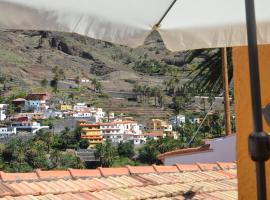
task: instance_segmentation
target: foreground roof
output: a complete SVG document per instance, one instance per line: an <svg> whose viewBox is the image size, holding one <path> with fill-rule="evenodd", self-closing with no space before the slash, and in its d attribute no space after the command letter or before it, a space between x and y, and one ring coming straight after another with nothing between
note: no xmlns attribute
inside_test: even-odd
<svg viewBox="0 0 270 200"><path fill-rule="evenodd" d="M160 154L156 157L161 160L162 160L166 157L181 155L183 155L197 153L205 152L211 150L210 148L210 144L206 144L206 145L198 147L182 149L179 149L163 153L164 154Z"/></svg>
<svg viewBox="0 0 270 200"><path fill-rule="evenodd" d="M136 200L145 199L158 199L167 200L171 199L178 200L185 199L188 195L195 196L195 199L207 199L228 200L237 199L237 190L236 167L236 163L226 163L202 164L201 163L188 165L179 164L174 166L141 166L133 167L129 166L121 168L101 168L90 170L82 170L74 169L58 171L44 171L38 170L32 173L8 173L0 172L0 199L11 200L80 200L86 199L95 200L105 200L132 199Z"/></svg>

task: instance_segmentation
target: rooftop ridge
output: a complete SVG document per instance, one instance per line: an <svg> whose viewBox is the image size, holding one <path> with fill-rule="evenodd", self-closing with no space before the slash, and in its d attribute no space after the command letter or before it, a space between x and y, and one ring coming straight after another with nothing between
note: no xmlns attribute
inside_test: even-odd
<svg viewBox="0 0 270 200"><path fill-rule="evenodd" d="M96 169L78 169L56 170L47 170L37 169L32 172L24 173L11 173L0 171L0 182L25 181L41 181L45 180L66 179L91 178L96 178L112 176L121 176L125 175L130 176L140 174L148 174L152 173L156 174L165 173L179 173L199 171L214 171L236 169L236 163L227 162L218 162L214 163L205 163L183 164L178 164L170 166L159 165L143 166L131 166L112 168L106 168L100 167Z"/></svg>

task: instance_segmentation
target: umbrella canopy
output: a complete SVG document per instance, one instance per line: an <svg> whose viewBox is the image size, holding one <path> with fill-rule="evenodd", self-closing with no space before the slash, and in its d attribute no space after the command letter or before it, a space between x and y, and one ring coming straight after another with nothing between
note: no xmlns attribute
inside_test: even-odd
<svg viewBox="0 0 270 200"><path fill-rule="evenodd" d="M226 0L180 0L175 3L158 28L156 25L173 2L173 0L115 0L111 1L107 0L66 0L62 1L48 0L0 0L0 28L9 29L50 30L56 31L73 32L88 36L93 38L133 47L141 45L153 29L157 29L160 33L168 49L174 51L192 49L221 47L247 45L245 20L245 6L244 1ZM258 44L266 44L270 43L270 14L269 10L270 4L270 0L257 0L256 4L258 32Z"/></svg>

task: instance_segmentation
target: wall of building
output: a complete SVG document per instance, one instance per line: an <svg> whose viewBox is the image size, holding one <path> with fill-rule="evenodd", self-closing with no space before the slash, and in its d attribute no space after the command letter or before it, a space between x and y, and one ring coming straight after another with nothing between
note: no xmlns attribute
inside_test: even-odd
<svg viewBox="0 0 270 200"><path fill-rule="evenodd" d="M244 200L248 199L251 200L256 199L256 190L255 167L254 162L251 161L248 152L248 137L252 130L252 118L251 105L250 84L248 62L248 53L246 47L233 48L234 79L235 99L236 125L237 133L237 161L238 173L239 195L239 200ZM264 45L259 47L260 71L260 78L262 98L262 105L263 107L270 103L270 86L269 82L270 68L270 45ZM267 182L268 196L268 200L270 197L270 162L268 161L266 165ZM270 129L264 120L264 131L269 133Z"/></svg>
<svg viewBox="0 0 270 200"><path fill-rule="evenodd" d="M210 144L210 148L211 150L203 152L193 153L188 154L184 155L177 155L164 158L164 165L173 165L179 163L187 164L191 164L197 162L205 163L222 162L233 162L236 160L236 156L235 139L236 139L235 135L234 135L224 138L216 139L205 143Z"/></svg>

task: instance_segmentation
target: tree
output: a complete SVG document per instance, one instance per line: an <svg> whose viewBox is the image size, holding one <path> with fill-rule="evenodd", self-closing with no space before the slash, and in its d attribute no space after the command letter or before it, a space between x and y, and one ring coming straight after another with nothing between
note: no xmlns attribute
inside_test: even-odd
<svg viewBox="0 0 270 200"><path fill-rule="evenodd" d="M42 87L47 87L48 85L48 81L45 77L45 79L43 79L40 83Z"/></svg>
<svg viewBox="0 0 270 200"><path fill-rule="evenodd" d="M100 158L102 168L103 167L111 167L114 161L117 157L118 156L117 151L117 149L110 144L112 143L107 142L103 144L98 144L96 147L95 156L98 158Z"/></svg>
<svg viewBox="0 0 270 200"><path fill-rule="evenodd" d="M12 104L8 104L8 105L5 112L8 117L10 117L14 114L16 109L14 105Z"/></svg>
<svg viewBox="0 0 270 200"><path fill-rule="evenodd" d="M54 149L50 155L50 160L52 164L52 168L57 168L61 165L60 161L61 157L61 153L60 151L55 149L55 151Z"/></svg>
<svg viewBox="0 0 270 200"><path fill-rule="evenodd" d="M61 150L72 149L76 149L78 147L80 139L80 135L79 128L75 129L75 131L70 131L70 130L67 126L61 133L60 135L56 135L54 138L53 148L56 149Z"/></svg>
<svg viewBox="0 0 270 200"><path fill-rule="evenodd" d="M7 143L6 147L3 152L2 156L3 156L5 162L8 162L10 167L15 171L17 172L21 172L25 170L23 169L29 169L30 167L26 161L25 162L26 156L25 154L26 150L26 143L19 139L12 139Z"/></svg>
<svg viewBox="0 0 270 200"><path fill-rule="evenodd" d="M232 48L224 48L220 49L209 49L190 51L188 55L187 63L192 63L194 60L197 64L195 70L189 75L194 78L189 82L195 83L197 87L201 89L205 94L210 92L215 95L219 95L223 88L224 103L224 107L226 123L226 134L231 134L230 106L229 93L229 83L232 81L233 77L232 51ZM201 58L201 60L198 64L197 58Z"/></svg>
<svg viewBox="0 0 270 200"><path fill-rule="evenodd" d="M99 93L101 92L102 88L103 88L101 83L95 78L94 78L90 80L92 81L91 82L94 87L94 90Z"/></svg>
<svg viewBox="0 0 270 200"><path fill-rule="evenodd" d="M40 141L33 141L29 142L26 148L26 152L25 153L26 157L26 161L33 169L42 168L44 168L43 169L48 167L48 163L46 153L46 145L43 141L39 140Z"/></svg>
<svg viewBox="0 0 270 200"><path fill-rule="evenodd" d="M99 82L97 82L95 89L96 92L101 93L101 92L103 88L102 84Z"/></svg>
<svg viewBox="0 0 270 200"><path fill-rule="evenodd" d="M173 100L173 107L177 114L181 111L184 110L185 106L187 102L186 102L185 98L184 98L181 96L176 96L178 97L174 97Z"/></svg>
<svg viewBox="0 0 270 200"><path fill-rule="evenodd" d="M151 139L147 141L145 145L141 148L139 150L139 160L144 163L151 164L155 164L153 163L159 164L160 162L157 158L158 155L165 152L174 150L179 149L184 147L184 144L182 140L176 140L170 137L164 137L166 138L161 138L157 140Z"/></svg>
<svg viewBox="0 0 270 200"><path fill-rule="evenodd" d="M141 97L142 93L142 89L141 85L138 85L136 84L133 89L133 91L136 95L136 98L137 102L141 102L142 101Z"/></svg>
<svg viewBox="0 0 270 200"><path fill-rule="evenodd" d="M82 139L81 141L80 139L79 146L81 149L87 149L88 148L90 144L89 140L85 139Z"/></svg>
<svg viewBox="0 0 270 200"><path fill-rule="evenodd" d="M139 150L139 159L141 162L149 164L158 163L157 157L160 152L158 150L156 146L156 141L154 140L148 140L146 144L140 149Z"/></svg>
<svg viewBox="0 0 270 200"><path fill-rule="evenodd" d="M195 63L195 69L188 76L192 79L186 84L188 85L192 83L196 87L201 89L203 93L207 94L210 92L216 95L220 93L223 87L222 70L222 64L221 49L203 49L197 50L189 51L187 55L186 63L191 64ZM230 83L233 77L232 54L232 49L228 47L228 79Z"/></svg>
<svg viewBox="0 0 270 200"><path fill-rule="evenodd" d="M58 79L54 78L54 79L50 81L50 85L53 89L55 93L56 92L58 91Z"/></svg>
<svg viewBox="0 0 270 200"><path fill-rule="evenodd" d="M167 74L169 77L169 79L165 81L165 84L170 95L171 93L174 96L176 96L177 93L179 93L181 80L181 75L179 70L178 69L170 68L167 73Z"/></svg>
<svg viewBox="0 0 270 200"><path fill-rule="evenodd" d="M120 143L118 146L118 154L123 157L125 157L132 158L135 154L134 148L134 144L131 142L126 142L124 143Z"/></svg>

